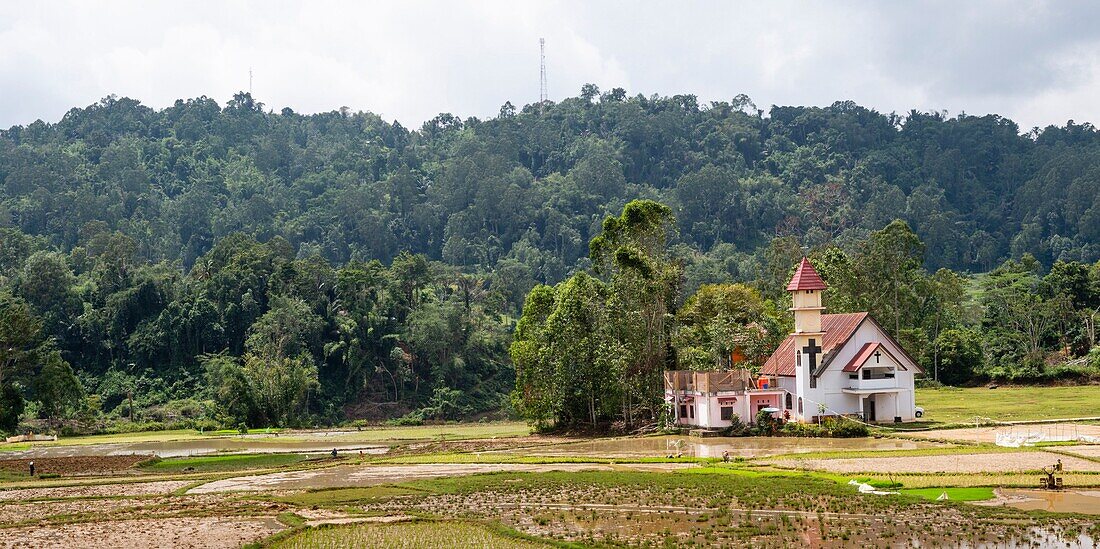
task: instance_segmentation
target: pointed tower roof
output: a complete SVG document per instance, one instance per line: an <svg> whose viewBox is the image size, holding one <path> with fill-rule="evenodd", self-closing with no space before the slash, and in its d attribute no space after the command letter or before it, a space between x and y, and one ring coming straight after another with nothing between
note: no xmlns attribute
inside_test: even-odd
<svg viewBox="0 0 1100 549"><path fill-rule="evenodd" d="M822 290L827 289L827 286L815 270L807 258L804 257L794 275L786 288L787 291L818 290Z"/></svg>

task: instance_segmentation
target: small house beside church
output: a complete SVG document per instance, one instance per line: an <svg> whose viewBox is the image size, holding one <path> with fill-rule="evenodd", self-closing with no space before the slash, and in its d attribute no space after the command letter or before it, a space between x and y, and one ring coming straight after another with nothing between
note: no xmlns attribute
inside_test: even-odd
<svg viewBox="0 0 1100 549"><path fill-rule="evenodd" d="M902 422L915 420L915 375L924 372L915 361L868 313L825 314L821 294L828 287L805 257L786 288L791 293L794 330L767 360L757 380L747 379L748 373L671 371L665 375L665 400L672 404L676 424L712 429L729 427L735 414L745 423L752 422L759 410L768 409L776 416L795 421L816 422L825 416L854 416L869 422Z"/></svg>

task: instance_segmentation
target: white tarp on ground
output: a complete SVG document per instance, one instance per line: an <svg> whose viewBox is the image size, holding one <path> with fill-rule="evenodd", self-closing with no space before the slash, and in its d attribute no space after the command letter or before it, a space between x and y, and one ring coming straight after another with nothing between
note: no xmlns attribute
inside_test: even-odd
<svg viewBox="0 0 1100 549"><path fill-rule="evenodd" d="M849 485L857 486L857 488L860 493L881 495L900 494L896 491L886 491L880 490L869 484L859 482L853 479L849 481Z"/></svg>
<svg viewBox="0 0 1100 549"><path fill-rule="evenodd" d="M1006 447L1032 446L1042 442L1081 442L1095 444L1100 443L1100 437L1087 435L1079 433L1076 425L1039 425L1024 427L1010 431L997 433L995 440L996 445Z"/></svg>

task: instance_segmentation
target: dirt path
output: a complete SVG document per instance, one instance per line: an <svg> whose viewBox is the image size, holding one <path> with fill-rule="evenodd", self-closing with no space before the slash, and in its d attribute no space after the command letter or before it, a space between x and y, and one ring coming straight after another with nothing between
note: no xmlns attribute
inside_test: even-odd
<svg viewBox="0 0 1100 549"><path fill-rule="evenodd" d="M988 443L996 443L997 435L1022 436L1032 434L1045 436L1053 440L1064 439L1068 440L1079 436L1100 438L1100 425L1091 425L1068 423L1059 424L1024 424L990 427L933 430L917 432L903 433L909 437L943 440Z"/></svg>
<svg viewBox="0 0 1100 549"><path fill-rule="evenodd" d="M771 461L772 465L787 468L820 470L838 473L1001 473L1037 471L1060 460L1067 471L1100 471L1100 463L1064 455L1037 451L1024 452L958 454L935 456L887 456L863 458L819 459L787 459Z"/></svg>
<svg viewBox="0 0 1100 549"><path fill-rule="evenodd" d="M258 541L285 528L271 517L204 517L200 518L175 518L96 522L39 527L25 527L0 530L0 548L129 548L133 547L154 548L236 548L246 543Z"/></svg>
<svg viewBox="0 0 1100 549"><path fill-rule="evenodd" d="M240 491L267 491L276 490L363 486L405 481L414 479L444 477L499 472L593 471L603 470L667 471L695 467L694 463L612 464L427 464L372 466L362 465L348 465L317 469L245 476L215 481L191 489L188 493L202 493Z"/></svg>

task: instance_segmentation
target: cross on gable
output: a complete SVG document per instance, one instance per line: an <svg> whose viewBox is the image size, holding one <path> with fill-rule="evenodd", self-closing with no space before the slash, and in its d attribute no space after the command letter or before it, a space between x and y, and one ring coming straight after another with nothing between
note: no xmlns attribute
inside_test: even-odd
<svg viewBox="0 0 1100 549"><path fill-rule="evenodd" d="M804 354L808 355L810 370L812 372L816 369L817 363L816 356L822 351L821 347L817 346L816 340L811 338L806 346L801 350Z"/></svg>
<svg viewBox="0 0 1100 549"><path fill-rule="evenodd" d="M875 357L876 361L877 364L878 362L879 364L881 355L880 351L876 350L873 356Z"/></svg>

